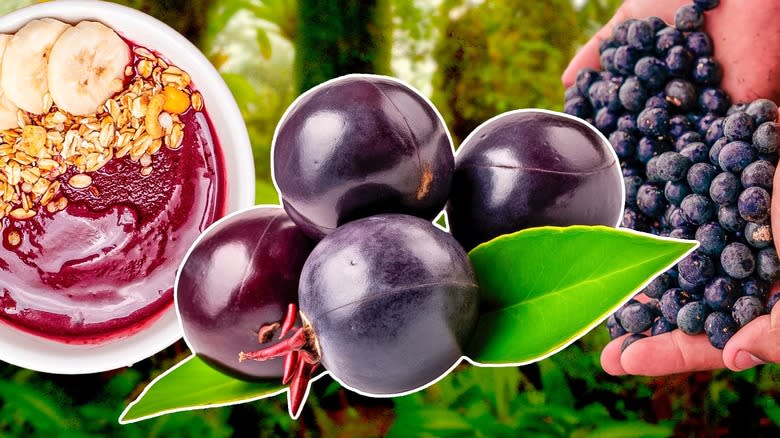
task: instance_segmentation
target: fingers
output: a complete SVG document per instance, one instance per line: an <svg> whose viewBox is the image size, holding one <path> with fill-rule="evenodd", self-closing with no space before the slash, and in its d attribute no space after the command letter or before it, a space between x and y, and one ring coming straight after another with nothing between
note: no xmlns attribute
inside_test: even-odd
<svg viewBox="0 0 780 438"><path fill-rule="evenodd" d="M770 218L772 233L775 236L780 236L780 196L771 196ZM773 180L773 193L779 193L780 187L780 172L775 172ZM780 239L774 239L775 247L780 255Z"/></svg>
<svg viewBox="0 0 780 438"><path fill-rule="evenodd" d="M613 375L626 374L653 376L660 376L680 373L715 369L724 367L722 352L711 346L706 336L702 335L692 336L687 335L679 330L635 341L621 354L620 347L625 336L612 341L604 350L601 357L602 366L606 372Z"/></svg>
<svg viewBox="0 0 780 438"><path fill-rule="evenodd" d="M565 87L571 86L575 81L577 72L584 68L588 68L599 69L600 63L599 47L603 41L610 37L614 26L628 18L626 11L627 4L632 3L631 1L627 1L619 8L613 18L594 35L577 53L569 63L562 76L562 81Z"/></svg>
<svg viewBox="0 0 780 438"><path fill-rule="evenodd" d="M601 365L604 371L611 375L622 375L627 374L620 362L621 351L620 351L624 336L611 341L602 351L601 358Z"/></svg>
<svg viewBox="0 0 780 438"><path fill-rule="evenodd" d="M763 363L780 363L780 305L775 305L770 315L765 315L755 319L738 331L727 343L723 351L723 361L730 370L739 371L750 368Z"/></svg>

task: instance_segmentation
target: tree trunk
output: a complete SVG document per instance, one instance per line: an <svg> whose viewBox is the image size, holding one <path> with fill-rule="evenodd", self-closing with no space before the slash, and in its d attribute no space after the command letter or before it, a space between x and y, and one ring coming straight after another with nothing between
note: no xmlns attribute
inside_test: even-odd
<svg viewBox="0 0 780 438"><path fill-rule="evenodd" d="M349 73L372 73L381 74L389 72L392 22L389 0L351 0L322 2L317 0L299 0L298 11L298 31L296 37L296 83L300 93L324 81Z"/></svg>

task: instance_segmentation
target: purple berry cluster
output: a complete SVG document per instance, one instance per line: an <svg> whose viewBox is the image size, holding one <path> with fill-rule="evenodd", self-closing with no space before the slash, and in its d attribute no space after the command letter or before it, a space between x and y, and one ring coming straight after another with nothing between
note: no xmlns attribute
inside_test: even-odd
<svg viewBox="0 0 780 438"><path fill-rule="evenodd" d="M630 332L622 348L643 337L664 333L677 328L690 335L706 333L712 345L721 349L738 329L760 315L768 313L780 295L769 297L770 283L780 277L780 264L773 242L769 218L772 184L780 142L777 105L764 98L745 104L732 104L727 93L720 86L722 70L715 58L712 40L703 29L705 11L717 7L718 1L697 0L678 9L674 25L667 25L661 18L633 19L619 24L600 48L601 71L585 68L578 73L575 84L566 91L565 112L587 120L607 136L621 161L626 193L622 226L663 236L699 240L700 247L671 270L658 276L642 291L651 301L643 303L632 299L606 321L612 339Z"/></svg>

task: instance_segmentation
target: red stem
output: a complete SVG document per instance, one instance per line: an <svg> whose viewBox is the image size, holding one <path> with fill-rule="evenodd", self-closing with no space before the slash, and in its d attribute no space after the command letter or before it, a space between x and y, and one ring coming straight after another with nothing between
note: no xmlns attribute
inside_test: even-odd
<svg viewBox="0 0 780 438"><path fill-rule="evenodd" d="M293 351L288 353L285 359L284 363L282 383L284 384L288 384L292 378L299 360L299 351Z"/></svg>
<svg viewBox="0 0 780 438"><path fill-rule="evenodd" d="M283 321L279 335L279 339L283 339L292 328L294 324L297 317L297 305L291 302L288 306L287 312Z"/></svg>
<svg viewBox="0 0 780 438"><path fill-rule="evenodd" d="M299 358L296 370L292 378L289 389L288 400L291 412L294 418L298 417L305 401L306 391L309 385L313 371L316 366L309 363L301 358Z"/></svg>
<svg viewBox="0 0 780 438"><path fill-rule="evenodd" d="M300 350L306 343L306 336L302 327L294 332L292 336L275 344L256 351L247 353L243 352L239 352L239 361L243 361L248 359L262 361L276 357L283 356L293 351Z"/></svg>

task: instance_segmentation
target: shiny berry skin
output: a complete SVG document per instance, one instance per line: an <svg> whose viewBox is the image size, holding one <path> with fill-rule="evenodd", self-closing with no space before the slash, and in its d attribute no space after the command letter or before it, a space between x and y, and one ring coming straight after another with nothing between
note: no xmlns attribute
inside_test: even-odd
<svg viewBox="0 0 780 438"><path fill-rule="evenodd" d="M713 58L708 56L697 58L694 64L693 71L693 77L694 81L702 85L717 85L722 80L722 70L719 63Z"/></svg>
<svg viewBox="0 0 780 438"><path fill-rule="evenodd" d="M684 156L689 159L693 163L702 163L709 162L709 149L704 143L700 142L694 142L688 144L680 150L680 154Z"/></svg>
<svg viewBox="0 0 780 438"><path fill-rule="evenodd" d="M176 306L187 343L194 352L207 363L220 371L238 378L252 380L282 376L282 359L265 362L239 362L239 352L257 349L260 345L258 331L260 327L283 319L289 304L297 303L298 281L304 262L315 245L289 218L281 207L260 206L239 212L217 222L206 230L194 245L183 263L175 288Z"/></svg>
<svg viewBox="0 0 780 438"><path fill-rule="evenodd" d="M615 314L611 314L606 321L606 326L608 330L611 339L614 339L627 333L627 331L622 327Z"/></svg>
<svg viewBox="0 0 780 438"><path fill-rule="evenodd" d="M725 230L718 224L714 222L710 222L702 225L697 228L695 235L695 239L700 242L699 250L710 256L718 257L721 252L727 243L727 238Z"/></svg>
<svg viewBox="0 0 780 438"><path fill-rule="evenodd" d="M757 222L763 222L769 218L769 213L771 200L770 195L766 189L757 186L753 186L746 189L738 196L738 209L740 214L746 221Z"/></svg>
<svg viewBox="0 0 780 438"><path fill-rule="evenodd" d="M759 153L775 153L780 147L780 125L776 122L766 122L761 124L760 124L754 133L752 140Z"/></svg>
<svg viewBox="0 0 780 438"><path fill-rule="evenodd" d="M626 348L635 342L639 340L648 337L644 334L639 333L641 334L632 334L626 337L622 343L621 346L621 352L625 351Z"/></svg>
<svg viewBox="0 0 780 438"><path fill-rule="evenodd" d="M711 200L707 197L699 194L692 194L685 197L681 203L680 207L686 220L693 225L700 225L709 221L715 215L715 207Z"/></svg>
<svg viewBox="0 0 780 438"><path fill-rule="evenodd" d="M704 17L701 9L694 5L684 5L677 9L675 16L675 26L679 31L686 32L696 31L702 27L704 21Z"/></svg>
<svg viewBox="0 0 780 438"><path fill-rule="evenodd" d="M706 11L714 9L719 5L720 1L721 0L693 0L693 4L703 11Z"/></svg>
<svg viewBox="0 0 780 438"><path fill-rule="evenodd" d="M627 42L631 47L644 52L649 51L653 48L655 41L655 33L653 27L649 22L642 20L635 20L630 25L627 34Z"/></svg>
<svg viewBox="0 0 780 438"><path fill-rule="evenodd" d="M738 298L734 304L732 310L732 317L737 324L738 324L741 328L763 313L764 307L762 300L755 296L743 296Z"/></svg>
<svg viewBox="0 0 780 438"><path fill-rule="evenodd" d="M651 335L656 336L665 333L670 332L676 328L676 326L663 317L658 317L654 322L651 328Z"/></svg>
<svg viewBox="0 0 780 438"><path fill-rule="evenodd" d="M750 103L745 111L745 113L751 116L755 122L756 125L760 125L766 122L776 122L778 118L778 107L774 102L768 99L757 99Z"/></svg>
<svg viewBox="0 0 780 438"><path fill-rule="evenodd" d="M665 59L665 64L668 72L670 76L685 77L693 66L693 56L684 46L673 46L667 53Z"/></svg>
<svg viewBox="0 0 780 438"><path fill-rule="evenodd" d="M423 219L404 215L378 215L352 222L341 227L318 244L304 266L299 287L301 316L311 324L319 351L321 364L337 379L352 389L376 395L396 394L423 387L438 378L459 361L477 320L478 289L467 254L451 236Z"/></svg>
<svg viewBox="0 0 780 438"><path fill-rule="evenodd" d="M654 57L647 56L639 59L634 68L634 73L646 88L654 91L662 88L666 81L667 72L664 62Z"/></svg>
<svg viewBox="0 0 780 438"><path fill-rule="evenodd" d="M321 238L349 221L379 213L402 213L432 219L441 211L449 194L454 162L452 143L441 116L430 102L407 84L384 76L364 75L347 75L328 81L302 94L288 109L277 126L273 143L273 175L285 209L293 220L312 238Z"/></svg>
<svg viewBox="0 0 780 438"><path fill-rule="evenodd" d="M763 280L755 278L750 278L742 282L743 295L748 296L754 296L758 298L762 301L765 300L769 292L770 287L769 283Z"/></svg>
<svg viewBox="0 0 780 438"><path fill-rule="evenodd" d="M709 188L709 195L712 200L719 205L729 205L735 203L737 200L742 188L740 181L736 175L730 172L721 172L714 177Z"/></svg>
<svg viewBox="0 0 780 438"><path fill-rule="evenodd" d="M738 326L729 313L719 312L716 311L710 314L705 321L705 324L704 328L711 345L722 350L730 338L735 334L738 329Z"/></svg>
<svg viewBox="0 0 780 438"><path fill-rule="evenodd" d="M684 305L677 314L677 324L681 331L689 335L695 335L704 331L704 322L710 311L709 307L702 301L694 301Z"/></svg>
<svg viewBox="0 0 780 438"><path fill-rule="evenodd" d="M689 302L693 301L690 293L679 288L671 288L664 293L660 300L661 311L664 318L673 324L677 325L677 314L682 307Z"/></svg>
<svg viewBox="0 0 780 438"><path fill-rule="evenodd" d="M756 149L749 143L737 140L725 144L718 154L718 159L720 167L725 171L739 173L746 167L756 159L757 155Z"/></svg>
<svg viewBox="0 0 780 438"><path fill-rule="evenodd" d="M745 226L746 222L740 215L736 206L732 205L724 205L719 208L717 214L720 225L726 230L730 232L740 232Z"/></svg>
<svg viewBox="0 0 780 438"><path fill-rule="evenodd" d="M752 116L744 112L737 112L725 118L723 125L724 136L730 141L735 141L739 140L749 142L752 138L756 125L756 124Z"/></svg>
<svg viewBox="0 0 780 438"><path fill-rule="evenodd" d="M687 181L670 182L671 181L666 183L664 190L664 195L668 202L672 205L679 206L684 198L691 193L690 187L687 185Z"/></svg>
<svg viewBox="0 0 780 438"><path fill-rule="evenodd" d="M697 105L697 97L698 97L695 85L686 80L680 79L673 79L665 87L666 100L672 104L676 110L687 111L693 108Z"/></svg>
<svg viewBox="0 0 780 438"><path fill-rule="evenodd" d="M709 56L713 54L713 48L711 40L706 32L692 32L686 36L686 48L693 54L698 57Z"/></svg>
<svg viewBox="0 0 780 438"><path fill-rule="evenodd" d="M695 251L678 263L679 278L683 278L694 287L701 286L707 283L715 274L715 267L710 257L700 251Z"/></svg>
<svg viewBox="0 0 780 438"><path fill-rule="evenodd" d="M660 299L666 290L670 288L674 280L668 273L663 273L653 279L645 288L642 292L648 297L656 299Z"/></svg>
<svg viewBox="0 0 780 438"><path fill-rule="evenodd" d="M687 176L687 182L693 192L698 194L707 195L714 177L718 174L718 169L712 164L701 162L699 162L692 165L688 171Z"/></svg>
<svg viewBox="0 0 780 438"><path fill-rule="evenodd" d="M767 190L772 190L773 180L776 167L768 161L764 160L758 160L747 166L740 175L742 186L746 188L755 186L763 188Z"/></svg>
<svg viewBox="0 0 780 438"><path fill-rule="evenodd" d="M576 88L581 96L587 96L589 88L592 84L600 79L600 73L593 69L583 69L577 73L575 84Z"/></svg>
<svg viewBox="0 0 780 438"><path fill-rule="evenodd" d="M635 153L637 142L636 138L631 134L625 131L618 130L612 133L609 137L609 141L619 158L631 158Z"/></svg>
<svg viewBox="0 0 780 438"><path fill-rule="evenodd" d="M685 177L691 165L691 160L677 152L668 151L661 154L657 157L658 175L664 181L679 181Z"/></svg>
<svg viewBox="0 0 780 438"><path fill-rule="evenodd" d="M645 304L639 303L635 303L624 307L620 312L620 324L628 333L640 333L645 331L651 327L655 315L652 308Z"/></svg>
<svg viewBox="0 0 780 438"><path fill-rule="evenodd" d="M458 150L452 192L447 208L449 222L453 235L468 250L481 243L498 236L531 227L549 225L565 226L574 224L615 226L620 221L624 199L624 186L619 162L608 141L591 127L580 120L563 114L539 110L519 110L499 115L481 125L467 137Z"/></svg>
<svg viewBox="0 0 780 438"><path fill-rule="evenodd" d="M645 135L649 137L658 137L668 134L669 128L669 115L666 109L658 108L648 108L639 113L637 119L638 129Z"/></svg>
<svg viewBox="0 0 780 438"><path fill-rule="evenodd" d="M656 33L656 52L658 55L665 56L671 48L685 43L685 36L678 30L672 27L667 27Z"/></svg>
<svg viewBox="0 0 780 438"><path fill-rule="evenodd" d="M767 248L760 249L756 255L756 274L763 280L770 282L776 281L780 275L780 260L778 260L778 255L774 247L767 247Z"/></svg>
<svg viewBox="0 0 780 438"><path fill-rule="evenodd" d="M624 107L630 111L636 112L643 109L647 96L647 91L638 77L630 77L622 84L619 90L619 96L620 102ZM571 114L568 110L567 113Z"/></svg>
<svg viewBox="0 0 780 438"><path fill-rule="evenodd" d="M726 311L730 310L734 303L738 298L741 291L737 282L728 276L721 276L715 278L706 285L703 296L704 301L708 306L714 310L719 310Z"/></svg>
<svg viewBox="0 0 780 438"><path fill-rule="evenodd" d="M738 279L743 279L748 277L754 272L756 265L755 257L747 246L738 242L734 242L727 245L722 252L720 258L722 267L727 274L733 278Z"/></svg>

